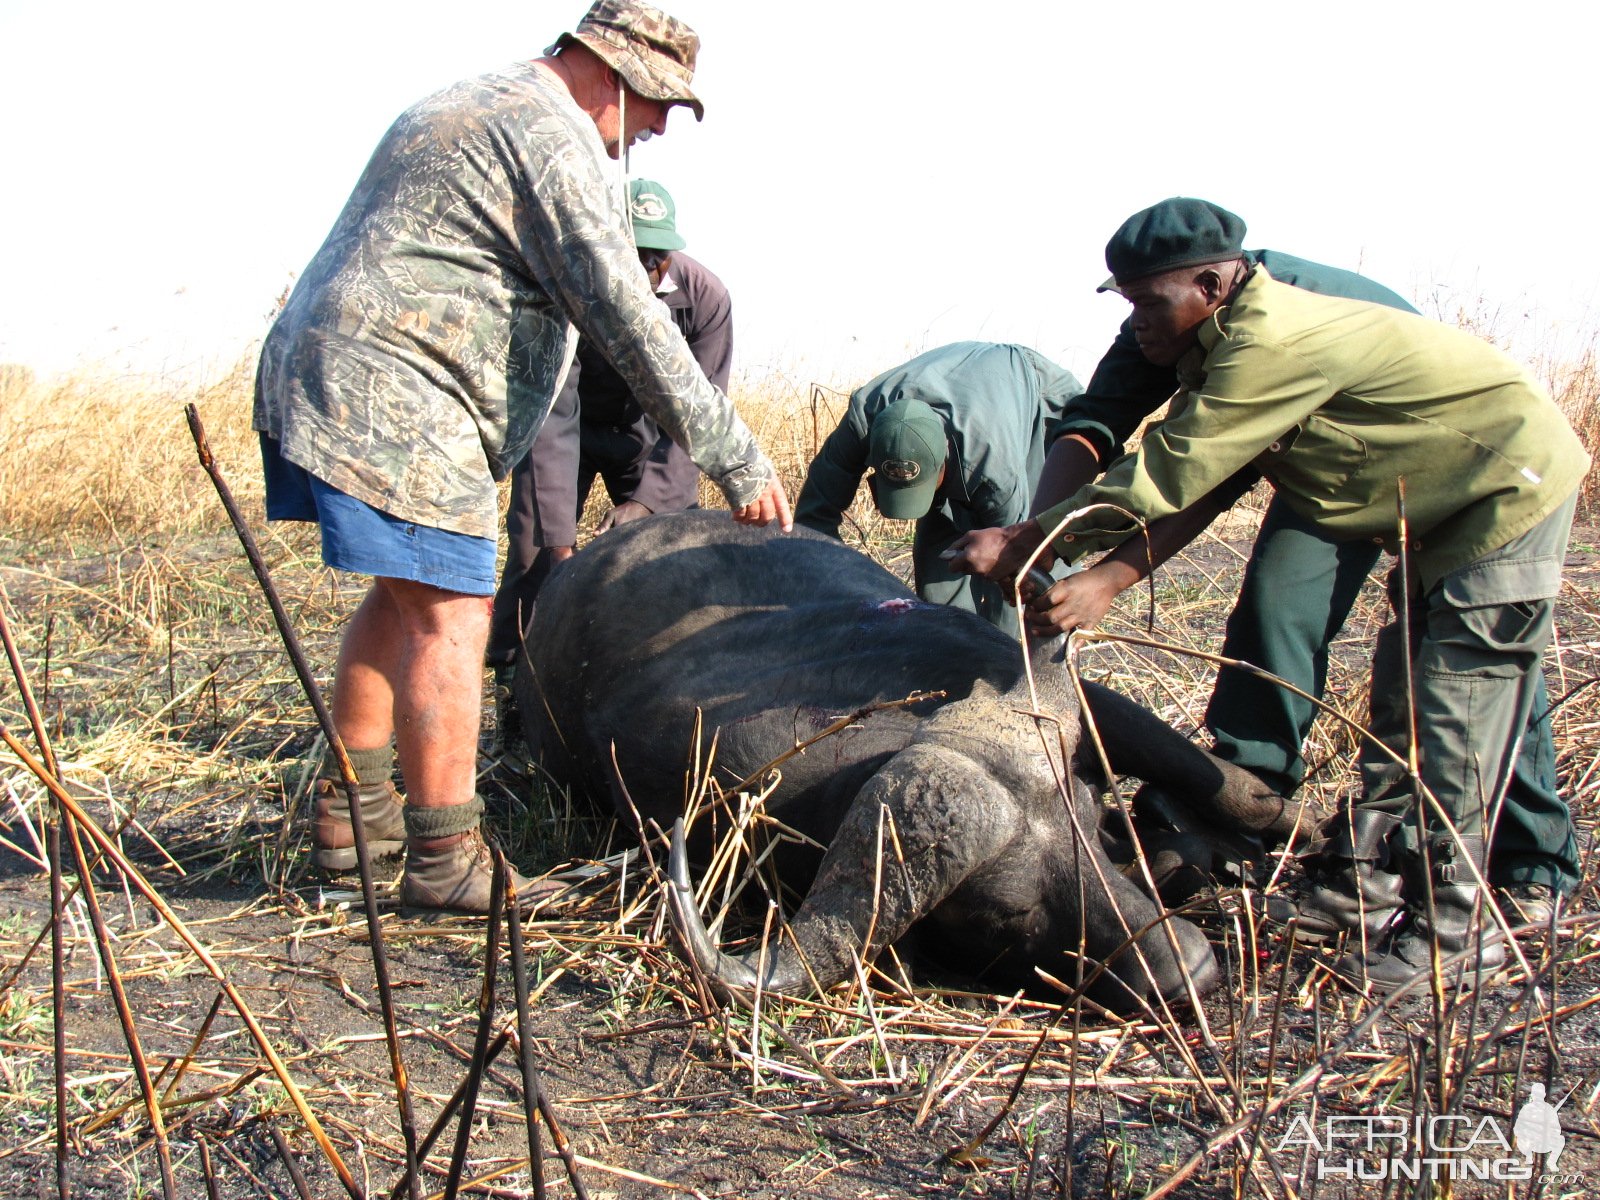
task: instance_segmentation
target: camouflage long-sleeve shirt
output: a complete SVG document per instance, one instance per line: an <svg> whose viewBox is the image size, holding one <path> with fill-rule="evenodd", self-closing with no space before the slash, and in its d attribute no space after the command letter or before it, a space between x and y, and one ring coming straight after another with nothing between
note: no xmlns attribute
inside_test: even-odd
<svg viewBox="0 0 1600 1200"><path fill-rule="evenodd" d="M606 352L641 404L737 507L759 498L773 471L726 397L707 381L641 268L597 129L554 75L530 62L457 83L406 111L385 134L330 235L302 276L265 341L258 373L253 425L279 441L284 456L341 490L395 517L476 536L497 536L495 482L525 454L562 383L579 331Z"/></svg>

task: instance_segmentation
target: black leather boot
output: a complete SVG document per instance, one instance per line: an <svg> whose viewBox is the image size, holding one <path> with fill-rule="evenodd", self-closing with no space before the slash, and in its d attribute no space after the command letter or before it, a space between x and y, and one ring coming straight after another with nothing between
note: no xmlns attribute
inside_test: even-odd
<svg viewBox="0 0 1600 1200"><path fill-rule="evenodd" d="M1348 819L1341 812L1324 827L1320 846L1302 858L1311 890L1298 904L1286 897L1269 897L1267 918L1283 925L1298 914L1300 938L1309 942L1322 942L1343 933L1364 933L1368 944L1379 940L1402 913L1403 872L1400 857L1392 842L1402 818L1382 811L1356 809Z"/></svg>
<svg viewBox="0 0 1600 1200"><path fill-rule="evenodd" d="M1465 975L1468 985L1482 982L1504 963L1505 949L1500 931L1483 910L1482 891L1467 861L1483 867L1483 846L1480 838L1462 838L1460 844L1448 837L1432 843L1432 905L1420 885L1407 898L1407 919L1384 943L1353 951L1338 962L1334 972L1349 982L1375 992L1390 992L1419 975L1432 970L1434 944L1437 948L1446 982L1452 984Z"/></svg>

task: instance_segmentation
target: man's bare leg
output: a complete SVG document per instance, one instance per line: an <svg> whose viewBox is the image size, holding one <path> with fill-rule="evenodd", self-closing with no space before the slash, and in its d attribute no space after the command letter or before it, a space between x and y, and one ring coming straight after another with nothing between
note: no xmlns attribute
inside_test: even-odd
<svg viewBox="0 0 1600 1200"><path fill-rule="evenodd" d="M378 579L348 627L337 670L334 717L342 738L366 740L393 732L409 805L423 809L471 802L475 794L476 753L482 696L482 663L489 630L490 600L407 580Z"/></svg>
<svg viewBox="0 0 1600 1200"><path fill-rule="evenodd" d="M359 782L354 796L361 810L369 853L375 860L400 853L405 847L405 825L401 798L393 787L394 682L398 677L402 641L396 608L384 587L375 582L347 625L335 671L335 684L331 704L332 718ZM331 750L322 763L315 794L311 864L328 874L354 870L357 864L349 795Z"/></svg>
<svg viewBox="0 0 1600 1200"><path fill-rule="evenodd" d="M346 626L335 671L331 713L334 724L347 749L368 749L388 745L394 734L394 686L399 677L402 635L398 612L382 580L376 580Z"/></svg>
<svg viewBox="0 0 1600 1200"><path fill-rule="evenodd" d="M379 578L348 625L336 672L334 718L342 738L363 745L393 734L406 790L407 864L402 901L415 907L486 911L489 898L490 859L479 830L481 805L476 795L476 756L481 710L483 661L490 627L491 599L452 592L418 582ZM532 904L562 889L554 884L535 888L518 874L514 881L525 904Z"/></svg>

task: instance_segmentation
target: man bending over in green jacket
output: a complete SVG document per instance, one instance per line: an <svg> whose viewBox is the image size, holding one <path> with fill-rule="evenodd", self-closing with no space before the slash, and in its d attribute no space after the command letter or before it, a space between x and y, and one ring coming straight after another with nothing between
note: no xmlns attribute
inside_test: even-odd
<svg viewBox="0 0 1600 1200"><path fill-rule="evenodd" d="M1397 612L1410 611L1409 631L1394 622L1380 633L1374 654L1372 729L1403 761L1409 737L1404 676L1409 645L1422 783L1439 804L1428 803L1402 765L1369 744L1361 754L1363 789L1346 842L1322 856L1301 913L1303 926L1368 934L1336 969L1346 978L1388 990L1428 968L1432 941L1480 974L1500 965L1504 951L1489 930L1480 940L1483 845L1495 827L1518 745L1530 719L1576 496L1590 458L1549 396L1514 361L1470 334L1386 306L1319 295L1285 285L1245 258L1216 206L1175 199L1134 214L1109 241L1106 256L1117 288L1132 306L1132 331L1146 360L1176 368L1181 390L1168 416L1096 483L1025 523L975 532L958 541L954 566L998 581L1012 577L1049 531L1065 522L1044 557L1074 558L1121 545L1155 522L1193 508L1241 470L1254 465L1300 517L1337 540L1367 540L1397 551L1401 486L1410 542L1405 578L1396 565L1388 583ZM1029 623L1041 633L1055 628L1046 611Z"/></svg>

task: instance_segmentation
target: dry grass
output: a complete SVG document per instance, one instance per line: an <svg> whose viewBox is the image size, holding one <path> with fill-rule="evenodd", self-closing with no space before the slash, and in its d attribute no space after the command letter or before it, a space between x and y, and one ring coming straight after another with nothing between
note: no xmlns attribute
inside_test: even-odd
<svg viewBox="0 0 1600 1200"><path fill-rule="evenodd" d="M1600 929L1594 916L1600 873L1587 851L1581 910L1552 945L1529 941L1536 988L1516 970L1477 1000L1428 999L1381 1010L1334 987L1314 956L1288 947L1260 924L1259 896L1225 895L1207 925L1233 984L1205 1014L1209 1034L1154 1017L1124 1023L1031 1000L905 986L887 957L869 978L815 1001L765 1002L758 1013L709 1007L666 939L656 882L636 861L569 864L580 883L528 931L538 971L540 1057L595 1195L701 1194L725 1168L725 1195L1142 1195L1204 1150L1185 1195L1303 1195L1308 1159L1274 1151L1289 1114L1462 1111L1508 1118L1535 1077L1567 1087L1600 1071ZM0 376L0 596L70 784L192 922L255 1005L336 1142L383 1185L401 1157L372 999L369 957L347 897L310 888L301 871L305 774L313 723L182 425L182 403L197 402L219 460L252 519L312 660L325 672L360 583L322 569L311 530L263 526L246 366L201 394L75 379L55 388ZM101 886L152 1062L186 1066L168 1117L185 1194L201 1194L199 1152L213 1153L231 1194L292 1194L268 1134L273 1123L288 1131L319 1196L335 1194L277 1087L226 1011L199 1052L190 1051L216 990L159 924L107 879ZM80 900L69 926L69 1111L83 1196L160 1194L133 1076L108 1011ZM386 907L384 925L402 983L402 1032L425 1121L461 1079L483 924L401 922ZM50 1007L42 955L0 997L0 1186L36 1188L50 1173ZM1600 672L1600 575L1569 581L1551 691L1574 696L1556 715L1559 772L1589 848L1600 807L1600 688L1580 686ZM1215 649L1257 512L1245 505L1160 578L1157 635L1179 647ZM37 855L42 789L9 755L0 758L1 860L0 983L43 928L43 882L25 864ZM795 494L816 445L843 412L844 394L776 379L742 391L739 403ZM1211 669L1184 654L1100 646L1089 668L1192 732L1210 689ZM1371 588L1337 647L1329 699L1359 715L1372 631L1385 614ZM489 1088L471 1171L516 1170L519 1158L514 1080ZM1600 444L1594 353L1541 371L1590 447ZM1353 790L1349 735L1325 721L1315 735L1313 788L1326 803ZM910 530L857 505L850 537L891 565L908 550ZM1596 1095L1586 1086L1563 1110L1576 1163L1593 1170ZM578 820L560 798L538 795L530 819L536 841ZM1142 633L1143 600L1128 599L1108 628ZM20 735L26 724L10 686L0 693L0 720ZM503 1178L504 1195L526 1195L526 1173Z"/></svg>
<svg viewBox="0 0 1600 1200"><path fill-rule="evenodd" d="M1540 375L1593 458L1600 460L1600 346L1592 341L1575 361L1544 362L1539 365ZM1580 519L1595 520L1600 513L1600 472L1591 470L1581 491Z"/></svg>
<svg viewBox="0 0 1600 1200"><path fill-rule="evenodd" d="M3 534L27 546L67 539L90 539L108 548L158 536L206 532L216 530L216 496L198 462L183 419L183 404L195 401L206 419L214 451L231 466L242 498L258 498L261 491L257 442L249 426L253 362L241 361L226 377L200 388L95 376L73 376L50 386L28 379L7 383L0 406L0 511L6 514Z"/></svg>
<svg viewBox="0 0 1600 1200"><path fill-rule="evenodd" d="M223 377L203 387L83 375L47 385L15 366L0 370L0 534L24 548L75 543L120 547L153 538L213 531L217 516L214 492L195 458L182 413L185 403L197 404L212 445L248 515L259 519L261 486L256 439L249 426L254 364L248 356ZM793 498L821 441L842 415L853 380L814 382L776 376L737 382L734 392L738 406L780 472ZM1535 371L1591 451L1600 444L1600 342L1592 342L1575 358L1535 360ZM852 521L866 546L901 544L909 539L909 524L885 522L863 501L851 511ZM1578 519L1594 519L1600 492L1600 474L1590 474ZM1497 317L1461 312L1457 321L1493 340ZM702 504L720 507L720 495L702 480ZM597 488L587 518L597 519L603 497Z"/></svg>

